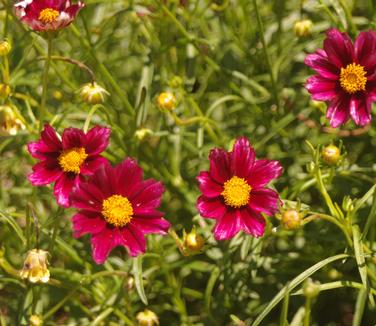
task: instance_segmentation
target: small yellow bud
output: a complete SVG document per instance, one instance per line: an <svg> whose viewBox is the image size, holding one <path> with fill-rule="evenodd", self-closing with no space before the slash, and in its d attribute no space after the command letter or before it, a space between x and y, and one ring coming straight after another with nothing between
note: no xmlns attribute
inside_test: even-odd
<svg viewBox="0 0 376 326"><path fill-rule="evenodd" d="M337 146L333 145L329 145L325 147L324 147L322 151L322 155L323 161L329 165L333 165L337 164L340 159L340 154L341 156L340 150Z"/></svg>
<svg viewBox="0 0 376 326"><path fill-rule="evenodd" d="M301 37L306 37L310 35L312 30L313 25L312 21L307 19L308 20L303 20L295 22L294 27L294 32L296 36Z"/></svg>
<svg viewBox="0 0 376 326"><path fill-rule="evenodd" d="M305 282L303 286L303 294L308 298L314 298L318 296L320 291L320 282L316 281L315 282L310 278L308 278Z"/></svg>
<svg viewBox="0 0 376 326"><path fill-rule="evenodd" d="M22 121L17 118L13 110L10 106L6 105L2 105L1 107L0 105L0 136L13 136L17 134L19 130L24 130L25 126L22 122Z"/></svg>
<svg viewBox="0 0 376 326"><path fill-rule="evenodd" d="M50 273L47 267L48 262L47 258L48 252L43 250L37 249L31 249L27 254L24 264L23 268L20 273L20 277L24 279L28 279L31 283L35 283L39 282L46 283L48 282L50 277Z"/></svg>
<svg viewBox="0 0 376 326"><path fill-rule="evenodd" d="M41 326L43 325L43 321L42 321L41 317L40 317L37 315L31 315L29 319L29 325L32 326Z"/></svg>
<svg viewBox="0 0 376 326"><path fill-rule="evenodd" d="M150 326L159 325L159 321L157 316L153 311L146 309L143 311L138 313L136 317L140 326Z"/></svg>
<svg viewBox="0 0 376 326"><path fill-rule="evenodd" d="M284 228L288 229L289 230L293 230L299 228L301 225L302 218L302 214L296 210L294 209L289 209L285 211L284 211L281 216L281 222Z"/></svg>
<svg viewBox="0 0 376 326"><path fill-rule="evenodd" d="M0 42L0 56L4 56L8 55L11 50L11 46L9 42L5 40L1 41Z"/></svg>
<svg viewBox="0 0 376 326"><path fill-rule="evenodd" d="M167 92L161 92L157 99L157 104L160 109L165 110L172 111L176 106L176 98L173 93Z"/></svg>
<svg viewBox="0 0 376 326"><path fill-rule="evenodd" d="M142 141L146 136L151 135L153 134L152 130L151 130L147 128L143 128L138 130L135 132L135 137L140 141Z"/></svg>
<svg viewBox="0 0 376 326"><path fill-rule="evenodd" d="M194 226L191 231L187 234L184 229L183 237L183 241L184 255L188 256L194 254L200 253L205 243L204 239L199 235L196 232L196 230Z"/></svg>
<svg viewBox="0 0 376 326"><path fill-rule="evenodd" d="M60 101L63 97L63 93L61 91L57 90L55 90L52 94L54 99Z"/></svg>
<svg viewBox="0 0 376 326"><path fill-rule="evenodd" d="M6 99L9 95L11 93L11 89L9 85L1 83L0 86L0 99Z"/></svg>
<svg viewBox="0 0 376 326"><path fill-rule="evenodd" d="M106 95L110 95L108 91L107 91L102 87L97 84L98 83L92 82L94 83L88 83L82 86L80 90L80 95L83 101L90 104L99 104L104 102L105 101L105 97Z"/></svg>

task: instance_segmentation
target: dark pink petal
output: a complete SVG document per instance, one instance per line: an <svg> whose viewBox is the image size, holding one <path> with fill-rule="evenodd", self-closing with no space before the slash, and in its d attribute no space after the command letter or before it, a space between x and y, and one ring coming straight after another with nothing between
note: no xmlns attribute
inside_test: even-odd
<svg viewBox="0 0 376 326"><path fill-rule="evenodd" d="M231 160L232 170L233 174L237 176L242 178L246 178L249 174L251 170L254 163L255 157L255 153L249 142L247 138L241 137L236 140L233 149L231 153Z"/></svg>
<svg viewBox="0 0 376 326"><path fill-rule="evenodd" d="M324 101L329 101L336 97L338 92L338 88L339 86L338 81L326 79L320 76L313 76L309 78L308 78L305 86L306 88L312 96L313 100Z"/></svg>
<svg viewBox="0 0 376 326"><path fill-rule="evenodd" d="M98 156L94 156L96 157L89 157L91 158L85 160L84 164L81 166L80 170L80 174L90 176L88 175L93 175L95 171L99 169L103 165L108 163L107 159L103 158L105 157Z"/></svg>
<svg viewBox="0 0 376 326"><path fill-rule="evenodd" d="M99 232L93 235L91 239L92 249L92 254L94 261L98 264L103 264L107 258L110 252L114 247L118 245L119 239L118 233L118 229L112 229L105 227Z"/></svg>
<svg viewBox="0 0 376 326"><path fill-rule="evenodd" d="M100 214L86 211L80 211L74 215L72 219L73 229L74 233L74 237L78 238L85 234L96 234L102 231L106 226L106 222Z"/></svg>
<svg viewBox="0 0 376 326"><path fill-rule="evenodd" d="M152 179L142 181L140 189L135 196L127 196L130 200L134 209L135 214L137 214L137 208L146 209L153 209L159 207L161 202L163 191L164 193L164 188L161 182L158 182Z"/></svg>
<svg viewBox="0 0 376 326"><path fill-rule="evenodd" d="M63 174L63 171L57 166L55 166L49 162L47 162L43 161L33 166L33 173L29 174L28 177L29 181L35 186L46 185L55 181Z"/></svg>
<svg viewBox="0 0 376 326"><path fill-rule="evenodd" d="M235 236L242 228L240 210L235 209L237 210L230 210L220 219L218 219L213 231L216 240L226 240L231 238Z"/></svg>
<svg viewBox="0 0 376 326"><path fill-rule="evenodd" d="M224 203L219 199L213 199L207 198L204 196L200 196L197 201L196 207L199 212L201 216L208 218L218 219L222 218L225 213L226 213L227 209Z"/></svg>
<svg viewBox="0 0 376 326"><path fill-rule="evenodd" d="M241 220L242 228L246 233L251 235L255 237L260 237L264 234L265 226L265 219L259 214L249 209L245 209L241 211Z"/></svg>
<svg viewBox="0 0 376 326"><path fill-rule="evenodd" d="M160 218L164 216L164 213L156 210L156 209L147 208L139 207L133 207L134 211L134 217L147 218Z"/></svg>
<svg viewBox="0 0 376 326"><path fill-rule="evenodd" d="M159 218L147 218L133 217L130 223L133 227L137 229L144 234L149 234L153 233L156 234L166 234L170 226L170 224L167 220Z"/></svg>
<svg viewBox="0 0 376 326"><path fill-rule="evenodd" d="M72 175L63 173L60 177L56 182L54 188L54 195L59 205L65 207L69 207L70 205L70 196L74 187L75 187L79 184L80 180L79 176L75 175Z"/></svg>
<svg viewBox="0 0 376 326"><path fill-rule="evenodd" d="M97 155L104 151L107 147L108 147L111 130L110 128L100 127L101 126L96 126L91 129L88 132L85 137L86 137L85 146L86 153L90 155Z"/></svg>
<svg viewBox="0 0 376 326"><path fill-rule="evenodd" d="M215 180L211 178L210 174L206 171L202 171L196 178L198 181L200 190L205 197L210 198L214 198L220 196L222 191L223 191L223 185L219 184Z"/></svg>
<svg viewBox="0 0 376 326"><path fill-rule="evenodd" d="M117 182L120 181L114 177L114 172L112 166L108 163L110 162L107 162L99 168L90 179L90 184L96 185L95 186L99 189L100 189L104 197L106 198L114 194L120 192L115 192Z"/></svg>
<svg viewBox="0 0 376 326"><path fill-rule="evenodd" d="M262 188L255 190L251 191L250 199L249 204L249 208L258 213L264 213L270 216L276 213L278 209L279 198L278 193L273 190L266 188Z"/></svg>
<svg viewBox="0 0 376 326"><path fill-rule="evenodd" d="M48 124L47 123L44 127L43 131L41 133L41 137L44 142L51 152L57 152L62 150L62 143L59 138L58 138L55 130Z"/></svg>
<svg viewBox="0 0 376 326"><path fill-rule="evenodd" d="M132 198L136 190L138 190L141 185L142 178L143 172L141 168L134 159L128 158L123 161L123 162L119 164L113 169L114 179L114 184L115 192L122 195L126 197Z"/></svg>
<svg viewBox="0 0 376 326"><path fill-rule="evenodd" d="M341 125L345 123L346 123L350 116L349 99L350 98L345 95L341 95L337 97L338 98L332 100L329 106L327 111L326 116L330 121L330 125L334 128L336 128Z"/></svg>
<svg viewBox="0 0 376 326"><path fill-rule="evenodd" d="M323 56L321 53L323 53L318 51L316 53L312 54L306 56L305 60L305 64L313 69L321 76L327 79L336 80L340 79L339 78L340 70L329 61L327 57L325 51Z"/></svg>
<svg viewBox="0 0 376 326"><path fill-rule="evenodd" d="M144 253L146 250L146 241L144 235L141 230L139 230L131 224L128 224L127 226L119 230L121 235L122 243L122 244L126 246L130 255L133 256L137 256L140 254Z"/></svg>
<svg viewBox="0 0 376 326"><path fill-rule="evenodd" d="M283 168L278 161L267 160L256 160L250 175L247 181L250 186L254 189L262 188L266 185L272 180L278 178L282 173Z"/></svg>
<svg viewBox="0 0 376 326"><path fill-rule="evenodd" d="M327 37L324 41L324 48L330 62L334 64L337 68L345 67L349 64L354 62L354 47L350 38L346 33L342 33L336 29L330 29L327 33Z"/></svg>
<svg viewBox="0 0 376 326"><path fill-rule="evenodd" d="M209 156L210 164L210 168L209 172L212 178L218 183L222 184L233 176L231 173L231 165L230 158L231 158L230 154L222 149L215 148L210 152Z"/></svg>
<svg viewBox="0 0 376 326"><path fill-rule="evenodd" d="M33 157L42 160L50 159L54 158L57 159L60 154L60 151L51 150L51 148L46 145L44 141L41 138L39 141L35 142L30 142L27 146L29 152L32 156Z"/></svg>
<svg viewBox="0 0 376 326"><path fill-rule="evenodd" d="M376 65L376 33L373 31L368 31L366 32L361 32L358 36L356 40L354 45L357 62L366 68L366 72L374 69Z"/></svg>
<svg viewBox="0 0 376 326"><path fill-rule="evenodd" d="M83 3L79 1L77 4L73 5L72 5L65 10L73 19L77 16L78 12L85 6L84 3Z"/></svg>
<svg viewBox="0 0 376 326"><path fill-rule="evenodd" d="M350 108L350 114L354 122L358 125L364 126L365 125L369 124L371 121L371 105L372 105L371 101L366 98L362 95L358 96L354 95L355 96L352 96L349 104Z"/></svg>
<svg viewBox="0 0 376 326"><path fill-rule="evenodd" d="M103 194L102 190L95 185L91 183L85 182L81 182L77 188L71 195L72 206L78 209L82 209L95 212L101 212L103 200L108 197Z"/></svg>
<svg viewBox="0 0 376 326"><path fill-rule="evenodd" d="M85 147L85 135L83 131L79 129L75 128L66 128L63 133L62 138L63 149L70 149L76 147L80 148L81 147Z"/></svg>

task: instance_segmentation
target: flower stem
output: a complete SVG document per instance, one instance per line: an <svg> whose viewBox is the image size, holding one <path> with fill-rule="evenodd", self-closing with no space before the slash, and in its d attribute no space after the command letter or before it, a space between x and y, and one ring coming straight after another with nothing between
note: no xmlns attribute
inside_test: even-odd
<svg viewBox="0 0 376 326"><path fill-rule="evenodd" d="M39 120L39 129L41 132L43 124L43 119L47 113L46 107L47 91L48 77L51 59L52 53L52 35L48 34L47 43L47 57L45 63L44 70L42 78L42 92L40 108L38 120Z"/></svg>
<svg viewBox="0 0 376 326"><path fill-rule="evenodd" d="M305 326L309 326L310 324L311 307L312 299L308 297L306 298L305 307L304 321L303 325Z"/></svg>

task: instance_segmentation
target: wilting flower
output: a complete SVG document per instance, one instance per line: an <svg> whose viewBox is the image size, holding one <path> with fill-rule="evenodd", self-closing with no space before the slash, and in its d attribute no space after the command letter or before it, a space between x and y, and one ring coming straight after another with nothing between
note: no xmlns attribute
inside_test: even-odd
<svg viewBox="0 0 376 326"><path fill-rule="evenodd" d="M13 136L17 134L20 130L24 130L25 126L23 122L18 118L17 117L14 111L10 106L6 105L1 105L0 108L0 136Z"/></svg>
<svg viewBox="0 0 376 326"><path fill-rule="evenodd" d="M90 104L96 104L103 103L106 95L109 95L109 92L107 91L102 87L97 84L98 83L92 82L94 83L88 83L82 86L80 90L80 95L83 101Z"/></svg>
<svg viewBox="0 0 376 326"><path fill-rule="evenodd" d="M73 188L79 184L84 178L83 176L91 175L107 160L98 154L105 150L108 145L111 130L108 128L97 126L85 133L81 130L76 128L69 128L65 129L60 140L56 132L50 125L46 124L41 134L41 139L36 142L32 142L28 144L28 149L32 156L40 160L33 168L33 172L28 177L31 183L36 186L46 185L55 182L54 191L55 196L59 205L66 207L70 206L69 196Z"/></svg>
<svg viewBox="0 0 376 326"><path fill-rule="evenodd" d="M47 267L48 262L47 259L48 252L43 250L37 249L31 249L27 254L24 264L23 268L20 273L20 277L24 279L28 279L30 282L35 283L39 282L46 283L48 282L50 277L50 273Z"/></svg>
<svg viewBox="0 0 376 326"><path fill-rule="evenodd" d="M162 218L164 214L158 211L164 189L162 184L152 179L143 180L143 172L135 160L128 158L114 168L109 163L104 165L87 181L81 183L72 195L72 206L80 210L73 218L74 237L79 237L85 234L91 234L92 252L94 261L100 265L106 260L111 250L117 246L125 246L132 257L145 252L146 248L145 234L155 233L160 234L165 234L171 224Z"/></svg>
<svg viewBox="0 0 376 326"><path fill-rule="evenodd" d="M80 1L73 5L70 0L25 0L19 2L14 5L16 14L22 21L30 26L34 31L53 31L64 28L70 24L76 17L79 10L84 7L84 3Z"/></svg>
<svg viewBox="0 0 376 326"><path fill-rule="evenodd" d="M266 222L261 214L272 215L278 210L279 197L277 192L265 187L271 180L280 176L282 168L278 161L262 160L256 160L254 150L245 137L237 139L231 152L227 152L222 149L213 149L209 155L210 163L210 170L201 172L197 178L202 195L197 202L197 208L202 217L216 219L214 233L216 240L222 240L232 238L241 230L257 238L263 235Z"/></svg>
<svg viewBox="0 0 376 326"><path fill-rule="evenodd" d="M349 36L335 29L332 29L327 32L327 36L324 42L324 49L317 50L316 53L308 55L305 60L306 64L315 70L319 74L308 78L306 86L307 90L311 93L314 100L329 101L329 106L327 112L327 117L330 121L330 125L335 128L346 122L351 117L355 124L363 126L370 123L371 119L371 108L372 104L376 99L376 33L373 31L361 32L353 44Z"/></svg>
<svg viewBox="0 0 376 326"><path fill-rule="evenodd" d="M138 313L136 317L140 326L150 326L159 325L159 321L157 316L153 311L146 309L145 310Z"/></svg>

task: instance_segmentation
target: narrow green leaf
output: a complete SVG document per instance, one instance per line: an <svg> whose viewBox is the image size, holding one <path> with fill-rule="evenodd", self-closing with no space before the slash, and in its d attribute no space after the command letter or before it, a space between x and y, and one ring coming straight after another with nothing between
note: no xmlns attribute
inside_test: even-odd
<svg viewBox="0 0 376 326"><path fill-rule="evenodd" d="M278 292L276 296L272 299L266 307L253 323L252 325L255 326L259 325L274 307L285 297L286 293L289 293L306 279L320 269L330 263L334 261L344 259L350 256L347 254L340 254L325 259L316 264L312 266L296 277Z"/></svg>
<svg viewBox="0 0 376 326"><path fill-rule="evenodd" d="M353 321L352 325L355 326L361 326L362 324L362 319L364 311L367 296L367 292L365 289L361 289L358 294L358 295L355 308L355 312Z"/></svg>
<svg viewBox="0 0 376 326"><path fill-rule="evenodd" d="M373 194L376 188L376 185L375 185L371 187L363 197L357 200L354 207L353 214L359 210L364 204Z"/></svg>
<svg viewBox="0 0 376 326"><path fill-rule="evenodd" d="M145 292L143 282L142 262L142 256L139 256L133 259L133 273L135 281L136 288L139 296L142 302L147 306L148 302Z"/></svg>
<svg viewBox="0 0 376 326"><path fill-rule="evenodd" d="M205 292L205 304L206 308L210 315L210 310L211 298L214 287L215 284L220 274L220 269L217 267L216 266L213 270L211 275L208 281L207 286Z"/></svg>
<svg viewBox="0 0 376 326"><path fill-rule="evenodd" d="M354 249L357 264L361 279L366 290L369 286L367 274L367 268L364 255L363 249L363 245L361 240L361 236L359 228L356 224L352 228L353 233Z"/></svg>
<svg viewBox="0 0 376 326"><path fill-rule="evenodd" d="M24 245L26 242L26 240L23 234L23 232L21 228L15 220L10 216L4 212L2 211L0 211L0 217L12 227L15 232L21 240Z"/></svg>

